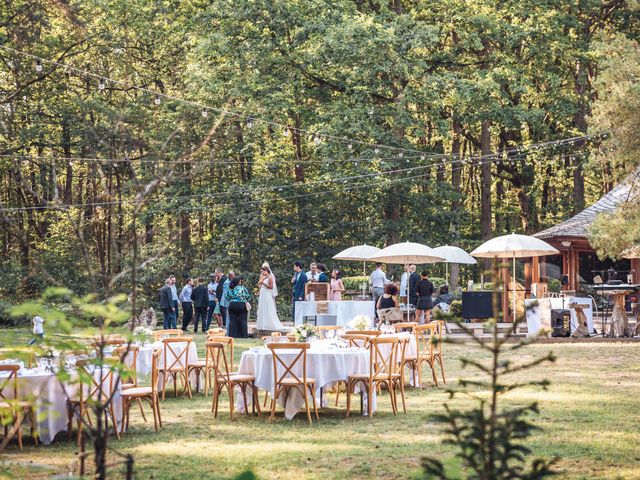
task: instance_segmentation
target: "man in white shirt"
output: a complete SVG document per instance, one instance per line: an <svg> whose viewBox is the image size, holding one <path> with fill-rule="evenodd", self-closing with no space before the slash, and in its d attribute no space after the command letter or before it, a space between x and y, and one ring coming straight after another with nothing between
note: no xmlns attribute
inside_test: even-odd
<svg viewBox="0 0 640 480"><path fill-rule="evenodd" d="M310 264L310 271L306 272L307 280L310 281L318 281L320 276L320 272L317 267L317 265L315 262Z"/></svg>
<svg viewBox="0 0 640 480"><path fill-rule="evenodd" d="M369 282L371 286L373 295L374 304L377 304L378 298L383 295L384 291L384 287L389 281L386 276L385 272L382 269L382 263L376 263L376 269L371 273ZM376 311L376 319L377 317L377 309Z"/></svg>
<svg viewBox="0 0 640 480"><path fill-rule="evenodd" d="M404 272L401 277L400 287L400 291L399 294L401 298L407 297L408 293L408 281L410 273L409 272L409 265L404 265Z"/></svg>

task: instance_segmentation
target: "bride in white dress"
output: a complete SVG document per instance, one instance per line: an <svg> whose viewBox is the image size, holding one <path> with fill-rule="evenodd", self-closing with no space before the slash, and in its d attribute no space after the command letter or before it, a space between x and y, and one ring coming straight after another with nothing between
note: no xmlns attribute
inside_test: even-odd
<svg viewBox="0 0 640 480"><path fill-rule="evenodd" d="M259 289L259 293L257 313L257 329L261 331L274 330L279 330L283 328L278 316L275 300L278 294L275 276L271 271L269 265L265 262L262 266L260 274L260 279L258 283Z"/></svg>

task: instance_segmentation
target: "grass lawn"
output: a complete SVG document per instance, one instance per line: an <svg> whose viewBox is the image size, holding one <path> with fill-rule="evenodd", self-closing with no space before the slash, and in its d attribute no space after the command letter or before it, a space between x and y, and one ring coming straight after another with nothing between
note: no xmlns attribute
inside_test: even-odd
<svg viewBox="0 0 640 480"><path fill-rule="evenodd" d="M421 390L408 390L408 414L394 417L386 393L378 398L378 410L372 420L355 415L344 419L345 397L341 396L340 407L320 410L320 420L310 427L302 417L287 422L281 415L272 424L262 418L238 416L234 422L229 421L226 395L222 401L218 419L214 420L210 411L210 397L168 399L161 404L164 428L156 435L151 424L144 424L137 410L132 411L132 427L122 440L113 439L110 444L117 452L134 454L136 479L178 479L231 478L249 468L263 479L308 479L415 478L420 474L419 459L425 455L435 456L454 466L453 449L442 445L442 427L426 420L428 414L440 411L447 397L443 390L429 386ZM515 353L521 361L553 350L558 359L556 364L548 364L522 374L520 380L548 378L552 383L549 391L529 388L514 392L507 397L512 404L540 401L541 414L534 422L544 429L534 436L530 445L537 456L559 457L560 478L583 479L640 479L640 436L638 424L640 408L640 344L600 344L535 345ZM29 440L21 453L13 442L0 458L0 478L49 478L52 474L66 472L74 462L75 446L61 433L51 446L33 446ZM457 377L472 375L459 369L462 357L485 357L483 353L471 345L445 345L445 363L449 385L454 384ZM0 331L0 344L29 338L28 331ZM237 342L237 362L242 351L258 342L250 340ZM458 406L472 405L471 399L454 400ZM204 337L197 337L200 349Z"/></svg>

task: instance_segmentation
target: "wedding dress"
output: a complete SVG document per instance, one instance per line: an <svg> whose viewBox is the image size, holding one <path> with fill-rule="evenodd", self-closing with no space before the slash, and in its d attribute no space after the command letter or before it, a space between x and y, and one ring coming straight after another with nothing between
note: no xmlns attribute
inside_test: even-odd
<svg viewBox="0 0 640 480"><path fill-rule="evenodd" d="M260 287L258 300L257 319L257 329L261 331L274 330L281 330L283 327L279 319L277 312L275 299L278 293L277 289L275 276L271 273L271 277L273 281L273 288L271 289L267 288L268 282L268 278L264 280Z"/></svg>

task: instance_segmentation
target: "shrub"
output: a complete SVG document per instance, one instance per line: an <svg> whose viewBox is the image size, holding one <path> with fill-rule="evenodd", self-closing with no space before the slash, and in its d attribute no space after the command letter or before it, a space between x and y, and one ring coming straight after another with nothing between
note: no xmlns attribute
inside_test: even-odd
<svg viewBox="0 0 640 480"><path fill-rule="evenodd" d="M354 276L352 277L346 277L342 278L343 283L346 291L362 291L362 284L365 283L368 290L369 284L369 276Z"/></svg>

